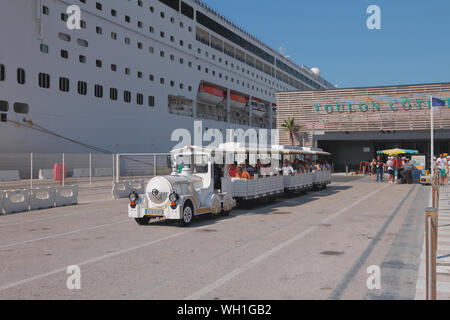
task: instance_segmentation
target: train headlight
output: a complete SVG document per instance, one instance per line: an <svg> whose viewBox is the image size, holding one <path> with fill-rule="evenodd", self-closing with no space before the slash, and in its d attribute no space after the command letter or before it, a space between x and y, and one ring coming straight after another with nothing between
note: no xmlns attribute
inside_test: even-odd
<svg viewBox="0 0 450 320"><path fill-rule="evenodd" d="M139 196L137 192L136 191L132 191L134 192L130 193L129 198L130 202L135 203L139 198Z"/></svg>
<svg viewBox="0 0 450 320"><path fill-rule="evenodd" d="M169 199L171 202L175 202L179 200L179 195L175 192L173 192L173 193L169 195Z"/></svg>
<svg viewBox="0 0 450 320"><path fill-rule="evenodd" d="M137 205L137 200L138 202L139 197L138 193L136 191L132 191L134 192L130 193L129 197L130 203L131 208L135 209Z"/></svg>

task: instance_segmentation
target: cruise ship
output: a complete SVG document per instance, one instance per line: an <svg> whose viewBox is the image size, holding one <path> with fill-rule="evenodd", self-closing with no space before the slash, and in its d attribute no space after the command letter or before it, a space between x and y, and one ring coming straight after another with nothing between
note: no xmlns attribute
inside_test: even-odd
<svg viewBox="0 0 450 320"><path fill-rule="evenodd" d="M225 133L225 129L274 128L276 116L276 92L294 90L318 90L334 88L331 84L321 77L319 69L299 66L246 31L201 1L188 0L1 0L0 5L0 112L0 149L2 153L51 152L83 153L87 152L132 153L167 152L179 142L172 140L172 132L178 128L188 129L194 137L194 120L202 120L202 131L215 127ZM80 29L67 28L72 16L67 7L74 5L80 8Z"/></svg>

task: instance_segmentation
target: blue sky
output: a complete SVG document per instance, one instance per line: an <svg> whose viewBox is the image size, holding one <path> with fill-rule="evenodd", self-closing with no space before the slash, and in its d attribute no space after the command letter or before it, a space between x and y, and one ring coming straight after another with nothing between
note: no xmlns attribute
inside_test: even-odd
<svg viewBox="0 0 450 320"><path fill-rule="evenodd" d="M350 87L442 82L450 82L450 0L371 0L281 0L277 1L261 0L205 0L206 3L275 49L284 46L286 55L299 65L304 64L309 67L320 67L323 76L333 84L337 84L341 88ZM381 10L381 30L369 30L366 26L366 21L369 16L366 12L368 5L378 5Z"/></svg>

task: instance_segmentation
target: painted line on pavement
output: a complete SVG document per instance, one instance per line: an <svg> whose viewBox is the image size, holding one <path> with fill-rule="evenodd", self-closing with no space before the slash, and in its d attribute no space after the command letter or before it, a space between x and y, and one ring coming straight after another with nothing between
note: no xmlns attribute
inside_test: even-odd
<svg viewBox="0 0 450 320"><path fill-rule="evenodd" d="M146 243L132 247L127 249L121 250L117 252L104 255L81 262L73 264L80 266L86 265L92 263L98 262L105 259L110 258L149 246L157 243L187 234L192 232L211 227L207 224L206 226L195 228L189 230L165 237ZM6 290L21 285L37 280L50 276L63 272L66 272L66 268L61 268L55 270L32 277L27 278L4 286L0 287L0 291ZM271 205L259 209L267 209L280 205L283 201ZM242 214L235 216L238 217L252 215L254 212L247 212L249 213ZM221 219L221 222L229 222L235 220L232 218ZM387 185L382 188L373 193L374 194L389 186ZM367 195L366 197L357 202L359 202L369 197ZM129 222L129 219L125 220ZM357 204L351 205L353 206Z"/></svg>
<svg viewBox="0 0 450 320"><path fill-rule="evenodd" d="M292 244L309 234L319 227L319 225L329 222L343 213L356 206L373 196L379 192L390 186L386 185L381 188L369 194L350 205L344 208L330 216L322 220L318 223L310 227L304 231L297 235L289 239L274 247L265 253L255 258L241 266L233 270L202 289L184 298L184 300L194 300L198 299L212 291L221 286L228 281L234 278L240 274L250 269L272 255Z"/></svg>
<svg viewBox="0 0 450 320"><path fill-rule="evenodd" d="M106 224L76 230L64 233L61 233L48 236L34 239L27 240L19 242L4 245L0 245L0 249L26 244L39 241L55 238L57 237L69 235L81 232L93 230L101 228L115 225L124 223L130 221L130 219L125 219L127 220L122 220L117 222Z"/></svg>
<svg viewBox="0 0 450 320"><path fill-rule="evenodd" d="M66 214L58 214L58 215L39 218L37 218L33 220L29 220L27 216L23 216L24 220L20 222L9 223L5 224L0 224L0 228L5 227L19 225L25 225L25 224L29 227L30 222L31 223L45 221L73 216L85 214L88 214L93 215L93 214L106 212L112 210L111 208L99 209L91 208L95 211L94 213L85 211L74 212ZM50 214L56 214L58 213L52 211ZM72 206L74 207L64 207L67 208L76 208L76 206ZM85 209L87 208L83 207L79 209ZM52 208L48 210L56 209L58 208Z"/></svg>
<svg viewBox="0 0 450 320"><path fill-rule="evenodd" d="M355 277L370 255L378 242L382 239L381 238L393 220L395 218L405 202L416 188L415 184L408 192L402 200L398 205L394 211L386 221L376 235L350 269L344 276L340 282L337 286L329 296L328 299L334 300L338 300L347 288L351 281Z"/></svg>

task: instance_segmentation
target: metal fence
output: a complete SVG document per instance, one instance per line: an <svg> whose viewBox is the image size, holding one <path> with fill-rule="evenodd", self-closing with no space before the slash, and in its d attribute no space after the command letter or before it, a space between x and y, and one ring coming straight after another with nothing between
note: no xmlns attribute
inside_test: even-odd
<svg viewBox="0 0 450 320"><path fill-rule="evenodd" d="M170 154L156 153L150 154L120 154L116 155L115 176L116 181L117 181L129 178L140 177L146 178L161 175L167 175L171 173L172 169Z"/></svg>
<svg viewBox="0 0 450 320"><path fill-rule="evenodd" d="M149 154L104 154L92 153L88 154L58 153L0 153L0 190L6 190L26 188L72 185L78 185L82 188L89 187L111 187L112 182L138 178L149 179L153 176L171 174L170 154L155 153ZM65 167L65 176L63 174Z"/></svg>
<svg viewBox="0 0 450 320"><path fill-rule="evenodd" d="M106 183L110 185L113 178L114 155L100 154L79 154L57 153L0 153L0 190L61 185L70 184L78 184L90 186L96 185L100 183ZM59 169L55 173L55 168ZM65 167L65 174L63 174Z"/></svg>

